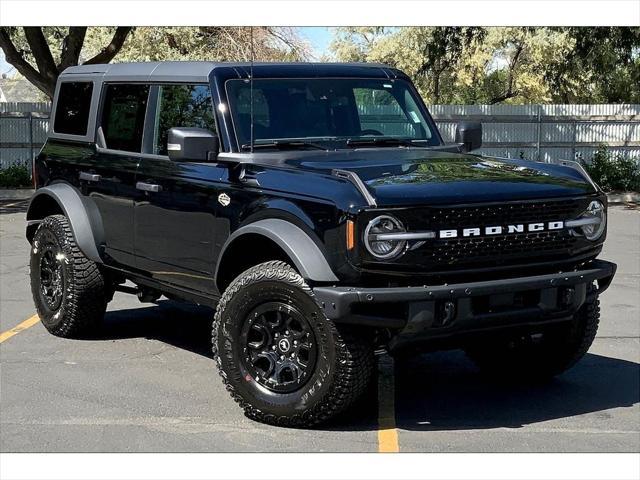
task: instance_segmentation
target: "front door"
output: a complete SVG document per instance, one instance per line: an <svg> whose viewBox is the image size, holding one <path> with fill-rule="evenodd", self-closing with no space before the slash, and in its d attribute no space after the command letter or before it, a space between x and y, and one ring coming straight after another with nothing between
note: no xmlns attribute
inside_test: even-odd
<svg viewBox="0 0 640 480"><path fill-rule="evenodd" d="M145 146L146 152L140 165L137 186L144 195L136 202L135 215L136 262L139 268L162 282L208 294L214 294L214 281L216 233L214 227L220 183L224 168L212 163L174 162L167 155L167 131L173 127L198 127L216 131L210 92L208 85L155 85L150 97L153 104L149 109L154 118L152 135L145 135Z"/></svg>

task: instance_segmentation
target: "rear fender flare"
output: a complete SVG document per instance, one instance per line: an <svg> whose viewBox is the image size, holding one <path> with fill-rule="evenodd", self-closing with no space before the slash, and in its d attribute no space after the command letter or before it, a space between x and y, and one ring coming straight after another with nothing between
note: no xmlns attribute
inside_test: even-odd
<svg viewBox="0 0 640 480"><path fill-rule="evenodd" d="M99 253L99 248L104 239L104 231L101 217L96 205L92 200L82 196L75 188L68 184L60 183L40 188L35 192L30 201L26 217L28 225L39 224L45 217L40 213L45 202L54 201L68 219L78 247L86 257L97 263L104 263Z"/></svg>

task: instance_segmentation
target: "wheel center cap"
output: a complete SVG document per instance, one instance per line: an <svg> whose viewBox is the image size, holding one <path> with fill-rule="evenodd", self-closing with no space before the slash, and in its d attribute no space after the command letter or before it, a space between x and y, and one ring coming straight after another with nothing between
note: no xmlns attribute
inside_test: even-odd
<svg viewBox="0 0 640 480"><path fill-rule="evenodd" d="M287 338L283 338L279 340L278 345L279 350L283 353L285 353L289 351L291 346L290 342Z"/></svg>

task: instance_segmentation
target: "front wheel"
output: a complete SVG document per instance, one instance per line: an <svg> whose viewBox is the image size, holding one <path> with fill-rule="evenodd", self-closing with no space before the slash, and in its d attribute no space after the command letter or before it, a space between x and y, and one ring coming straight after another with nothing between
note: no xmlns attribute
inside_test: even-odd
<svg viewBox="0 0 640 480"><path fill-rule="evenodd" d="M466 353L482 371L492 376L515 381L544 380L564 372L573 366L585 355L595 338L598 328L600 312L597 294L593 286L586 301L574 316L571 321L550 327L541 333L534 335L526 335L486 342L470 346L466 349Z"/></svg>
<svg viewBox="0 0 640 480"><path fill-rule="evenodd" d="M213 351L219 370L227 389L244 410L248 417L265 423L294 427L309 427L329 419L351 406L365 390L370 379L374 361L372 343L367 331L357 330L337 326L326 317L313 299L311 290L297 272L284 262L272 261L255 266L238 276L225 291L215 313L213 329Z"/></svg>

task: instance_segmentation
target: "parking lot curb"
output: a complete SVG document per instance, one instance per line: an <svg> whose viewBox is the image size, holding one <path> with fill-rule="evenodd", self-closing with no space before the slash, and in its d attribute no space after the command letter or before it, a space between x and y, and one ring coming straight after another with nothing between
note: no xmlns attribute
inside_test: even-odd
<svg viewBox="0 0 640 480"><path fill-rule="evenodd" d="M0 200L25 200L30 198L34 191L34 189L0 189Z"/></svg>

